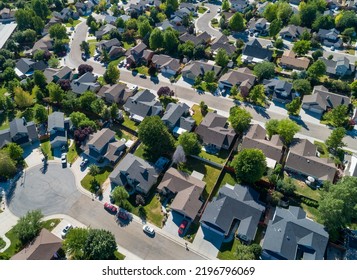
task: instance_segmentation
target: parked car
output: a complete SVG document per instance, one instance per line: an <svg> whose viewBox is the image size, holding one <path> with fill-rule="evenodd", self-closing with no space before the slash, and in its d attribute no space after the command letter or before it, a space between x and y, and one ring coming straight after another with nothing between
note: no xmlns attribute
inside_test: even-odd
<svg viewBox="0 0 357 280"><path fill-rule="evenodd" d="M143 226L143 230L146 234L147 233L151 235L154 235L155 234L155 230L151 227L147 225L145 225Z"/></svg>
<svg viewBox="0 0 357 280"><path fill-rule="evenodd" d="M188 221L187 220L183 220L180 225L178 230L178 234L180 235L184 235L183 234L188 224Z"/></svg>
<svg viewBox="0 0 357 280"><path fill-rule="evenodd" d="M67 157L66 153L62 153L61 157L61 161L62 165L66 165L67 163Z"/></svg>
<svg viewBox="0 0 357 280"><path fill-rule="evenodd" d="M66 225L63 229L61 233L61 237L64 238L65 238L68 233L73 227L71 224L67 224L69 225Z"/></svg>
<svg viewBox="0 0 357 280"><path fill-rule="evenodd" d="M147 78L145 74L140 74L139 77L145 79Z"/></svg>
<svg viewBox="0 0 357 280"><path fill-rule="evenodd" d="M80 165L81 168L83 168L88 164L89 160L87 159L83 159L83 160Z"/></svg>
<svg viewBox="0 0 357 280"><path fill-rule="evenodd" d="M123 220L128 220L129 216L127 212L124 210L120 209L117 213L116 215L118 219L119 218Z"/></svg>
<svg viewBox="0 0 357 280"><path fill-rule="evenodd" d="M104 205L104 209L113 214L117 213L118 209L117 207L107 202L105 202Z"/></svg>
<svg viewBox="0 0 357 280"><path fill-rule="evenodd" d="M82 53L81 57L82 55L82 60L85 61L87 60L87 57L85 53Z"/></svg>
<svg viewBox="0 0 357 280"><path fill-rule="evenodd" d="M220 13L221 12L221 8L218 8L217 13Z"/></svg>
<svg viewBox="0 0 357 280"><path fill-rule="evenodd" d="M333 46L331 46L330 49L331 51L335 51L335 47Z"/></svg>

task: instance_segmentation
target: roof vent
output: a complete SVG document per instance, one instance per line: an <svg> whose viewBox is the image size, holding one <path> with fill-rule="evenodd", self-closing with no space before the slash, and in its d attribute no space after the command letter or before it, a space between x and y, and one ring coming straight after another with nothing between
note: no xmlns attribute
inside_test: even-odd
<svg viewBox="0 0 357 280"><path fill-rule="evenodd" d="M278 228L278 232L281 232L281 228Z"/></svg>
<svg viewBox="0 0 357 280"><path fill-rule="evenodd" d="M310 163L310 160L307 160L307 163Z"/></svg>

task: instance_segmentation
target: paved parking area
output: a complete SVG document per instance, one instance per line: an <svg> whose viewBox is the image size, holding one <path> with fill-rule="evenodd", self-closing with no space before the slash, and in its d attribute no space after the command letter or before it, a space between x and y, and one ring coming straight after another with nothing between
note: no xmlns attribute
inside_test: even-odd
<svg viewBox="0 0 357 280"><path fill-rule="evenodd" d="M74 175L69 168L62 168L61 163L50 162L48 165L46 170L43 169L43 164L37 165L26 170L21 178L17 181L17 185L12 193L8 194L8 205L11 211L17 216L22 216L30 210L40 209L45 216L55 214L66 213L78 199L80 195L77 189Z"/></svg>

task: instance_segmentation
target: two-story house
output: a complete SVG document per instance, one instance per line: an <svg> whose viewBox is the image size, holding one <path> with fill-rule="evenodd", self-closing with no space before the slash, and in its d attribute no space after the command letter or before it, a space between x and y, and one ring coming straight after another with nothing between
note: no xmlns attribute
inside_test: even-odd
<svg viewBox="0 0 357 280"><path fill-rule="evenodd" d="M60 147L67 146L67 133L70 128L71 124L69 118L65 119L64 114L63 112L54 112L48 116L48 125L47 130L50 136L50 143L52 148L56 148Z"/></svg>

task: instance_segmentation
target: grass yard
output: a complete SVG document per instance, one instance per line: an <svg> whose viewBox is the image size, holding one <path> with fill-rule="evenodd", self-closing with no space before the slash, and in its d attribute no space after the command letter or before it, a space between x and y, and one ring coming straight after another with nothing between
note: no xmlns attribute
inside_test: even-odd
<svg viewBox="0 0 357 280"><path fill-rule="evenodd" d="M124 126L135 131L137 131L138 127L136 123L132 120L131 120L127 114L123 114L124 116L124 120L122 124Z"/></svg>
<svg viewBox="0 0 357 280"><path fill-rule="evenodd" d="M139 74L143 74L147 76L149 76L148 69L149 68L145 66L141 66L136 68L135 67L134 71L136 70Z"/></svg>
<svg viewBox="0 0 357 280"><path fill-rule="evenodd" d="M118 251L115 251L114 256L115 254L116 260L123 260L127 257L126 256L122 254Z"/></svg>
<svg viewBox="0 0 357 280"><path fill-rule="evenodd" d="M198 125L201 123L201 122L204 116L202 115L201 110L199 105L196 104L192 106L192 109L194 113L192 117L195 121L197 126ZM213 110L212 109L208 109L209 112L213 112Z"/></svg>
<svg viewBox="0 0 357 280"><path fill-rule="evenodd" d="M234 186L237 182L236 178L235 178L234 174L230 174L232 173L225 171L224 170L225 174L222 180L220 185L222 186L226 184L229 184Z"/></svg>
<svg viewBox="0 0 357 280"><path fill-rule="evenodd" d="M41 145L41 150L45 153L43 154L47 154L49 160L53 160L54 158L53 156L51 147L50 142L51 141L47 140L42 142L41 141L40 147Z"/></svg>
<svg viewBox="0 0 357 280"><path fill-rule="evenodd" d="M123 47L127 50L134 46L134 43L130 43L130 44L124 41L123 42Z"/></svg>
<svg viewBox="0 0 357 280"><path fill-rule="evenodd" d="M226 243L222 243L222 245L219 252L217 256L218 259L223 260L237 260L236 252L236 248L240 243L240 241L238 239L234 238L233 242Z"/></svg>
<svg viewBox="0 0 357 280"><path fill-rule="evenodd" d="M80 148L74 143L76 142L73 142L71 146L69 148L67 155L67 159L68 163L72 164L78 157L81 152L82 152Z"/></svg>
<svg viewBox="0 0 357 280"><path fill-rule="evenodd" d="M300 205L306 213L309 218L317 222L321 222L319 220L319 214L318 209L307 205L303 203L300 204Z"/></svg>
<svg viewBox="0 0 357 280"><path fill-rule="evenodd" d="M61 221L61 219L49 219L51 220L43 221L42 223L42 227L46 229L51 232Z"/></svg>
<svg viewBox="0 0 357 280"><path fill-rule="evenodd" d="M140 144L137 148L134 153L134 155L143 159L147 159L144 157L144 148L143 144Z"/></svg>
<svg viewBox="0 0 357 280"><path fill-rule="evenodd" d="M210 92L212 93L217 89L218 85L219 84L212 82L214 83L207 83L203 81L200 85L193 87L199 90L201 90L205 92Z"/></svg>
<svg viewBox="0 0 357 280"><path fill-rule="evenodd" d="M208 9L202 6L201 5L198 9L198 13L204 14L203 13Z"/></svg>
<svg viewBox="0 0 357 280"><path fill-rule="evenodd" d="M115 131L116 135L114 136L119 140L123 138L127 140L132 140L134 141L138 138L128 132L120 128L120 126L116 124L113 124L112 128L111 126L111 130Z"/></svg>
<svg viewBox="0 0 357 280"><path fill-rule="evenodd" d="M317 146L317 149L320 154L320 157L323 158L328 158L329 156L328 148L327 147L325 143L317 141L314 141L314 145Z"/></svg>
<svg viewBox="0 0 357 280"><path fill-rule="evenodd" d="M6 242L0 237L0 249L4 248L6 246Z"/></svg>
<svg viewBox="0 0 357 280"><path fill-rule="evenodd" d="M202 161L196 159L190 158L188 158L183 169L183 171L185 171L191 174L194 170L204 175L203 181L207 183L202 195L206 200L212 191L218 177L220 173L220 170L206 164Z"/></svg>
<svg viewBox="0 0 357 280"><path fill-rule="evenodd" d="M95 39L91 39L87 41L89 44L90 52L90 56L94 56L95 53L97 40Z"/></svg>
<svg viewBox="0 0 357 280"><path fill-rule="evenodd" d="M73 23L72 24L68 22L68 23L65 24L67 28L68 27L72 27L73 26L74 27L80 23L81 22L78 18L78 20L73 20Z"/></svg>
<svg viewBox="0 0 357 280"><path fill-rule="evenodd" d="M207 159L216 163L220 164L224 164L226 161L229 155L229 152L226 150L222 150L216 155L210 154L205 151L202 150L199 155L201 157L205 159Z"/></svg>
<svg viewBox="0 0 357 280"><path fill-rule="evenodd" d="M314 190L308 186L303 182L296 180L295 179L296 189L296 193L306 197L310 198L314 200L319 201L321 197L320 192L319 190Z"/></svg>
<svg viewBox="0 0 357 280"><path fill-rule="evenodd" d="M110 167L108 166L101 169L99 174L95 176L95 178L99 185L102 185L109 176L113 169ZM82 178L81 184L85 189L93 193L97 192L96 191L94 187L93 181L94 177L88 173L83 179Z"/></svg>
<svg viewBox="0 0 357 280"><path fill-rule="evenodd" d="M11 244L3 253L0 253L0 260L2 257L6 259L9 258L10 258L18 252L19 252L21 247L21 243L20 241L15 234L14 230L12 229L6 233L5 236L10 240Z"/></svg>

